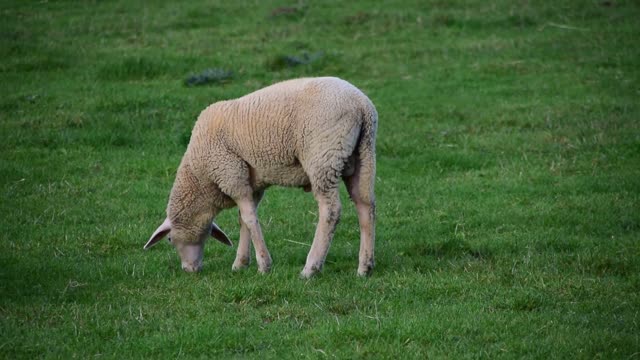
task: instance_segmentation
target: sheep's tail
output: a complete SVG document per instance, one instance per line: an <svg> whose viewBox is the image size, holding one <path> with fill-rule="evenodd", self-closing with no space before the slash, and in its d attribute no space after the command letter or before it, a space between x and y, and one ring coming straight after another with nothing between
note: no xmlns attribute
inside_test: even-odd
<svg viewBox="0 0 640 360"><path fill-rule="evenodd" d="M363 115L363 121L361 129L360 138L357 147L357 153L356 171L359 177L358 192L364 201L371 204L375 204L374 186L376 173L376 153L375 149L378 117L377 111L372 103L368 102L364 108Z"/></svg>

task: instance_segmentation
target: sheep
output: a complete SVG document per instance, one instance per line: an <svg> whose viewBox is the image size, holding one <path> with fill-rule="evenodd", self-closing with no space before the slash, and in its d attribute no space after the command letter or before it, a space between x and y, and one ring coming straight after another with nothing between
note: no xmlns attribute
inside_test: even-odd
<svg viewBox="0 0 640 360"><path fill-rule="evenodd" d="M257 207L266 189L272 185L299 187L312 192L319 206L319 219L313 242L300 277L309 278L322 269L341 213L339 183L342 178L357 210L360 230L359 264L357 274L361 276L369 275L374 267L375 213L374 183L376 166L375 147L378 113L369 98L347 81L333 77L294 79L277 83L234 100L214 103L201 112L194 126L189 144L178 168L166 211L167 217L145 244L144 249L148 249L166 236L178 251L183 269L188 272L201 271L205 238L209 235L226 244L232 245L229 237L212 221L220 211L235 206L239 208L240 235L238 248L232 271L249 267L252 241L259 273L267 273L273 264L257 217Z"/></svg>

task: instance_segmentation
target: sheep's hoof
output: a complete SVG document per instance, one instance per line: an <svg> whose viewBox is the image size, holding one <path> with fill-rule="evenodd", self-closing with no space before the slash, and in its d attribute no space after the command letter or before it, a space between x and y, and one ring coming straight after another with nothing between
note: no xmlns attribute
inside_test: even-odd
<svg viewBox="0 0 640 360"><path fill-rule="evenodd" d="M320 271L320 269L314 266L315 267L306 267L301 271L300 276L303 279L309 279L313 276Z"/></svg>
<svg viewBox="0 0 640 360"><path fill-rule="evenodd" d="M268 261L268 262L260 264L258 264L258 272L264 274L270 272L271 268L271 261Z"/></svg>
<svg viewBox="0 0 640 360"><path fill-rule="evenodd" d="M372 274L373 270L373 263L369 263L371 264L364 265L360 265L358 269L358 276L365 277L369 276Z"/></svg>
<svg viewBox="0 0 640 360"><path fill-rule="evenodd" d="M232 271L239 271L245 269L249 267L250 263L249 261L240 261L236 260L233 264L232 267Z"/></svg>
<svg viewBox="0 0 640 360"><path fill-rule="evenodd" d="M271 271L271 258L269 258L269 261L259 262L258 265L258 272L262 274L265 274Z"/></svg>
<svg viewBox="0 0 640 360"><path fill-rule="evenodd" d="M258 272L264 274L268 273L271 269L272 263L272 259L270 255L269 255L267 251L266 253L261 253L259 256L257 253L256 257L258 268Z"/></svg>
<svg viewBox="0 0 640 360"><path fill-rule="evenodd" d="M300 277L302 279L310 279L315 273L315 272L303 270L302 272L301 270Z"/></svg>

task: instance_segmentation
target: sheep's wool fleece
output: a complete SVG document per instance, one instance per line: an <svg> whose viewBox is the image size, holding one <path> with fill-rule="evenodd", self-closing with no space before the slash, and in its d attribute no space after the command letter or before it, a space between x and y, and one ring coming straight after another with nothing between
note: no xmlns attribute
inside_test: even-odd
<svg viewBox="0 0 640 360"><path fill-rule="evenodd" d="M338 186L342 173L347 170L356 146L374 153L377 112L369 99L358 89L346 81L331 77L318 78L304 78L280 82L237 99L214 103L202 111L194 127L189 145L178 171L171 197L168 212L175 224L179 222L179 215L202 195L203 201L211 201L210 205L199 205L219 209L233 206L233 200L249 196L256 191L272 185L311 187L315 192ZM368 141L367 147L358 144L363 141ZM375 153L359 155L376 157Z"/></svg>

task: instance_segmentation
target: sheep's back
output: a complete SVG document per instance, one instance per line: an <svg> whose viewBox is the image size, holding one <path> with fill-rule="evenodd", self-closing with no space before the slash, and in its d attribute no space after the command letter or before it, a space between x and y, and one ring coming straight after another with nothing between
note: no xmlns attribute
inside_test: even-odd
<svg viewBox="0 0 640 360"><path fill-rule="evenodd" d="M247 163L251 169L256 182L289 186L306 186L309 182L307 173L315 156L322 152L333 152L337 153L351 151L356 143L362 117L362 106L369 100L359 90L347 82L336 78L307 78L285 81L262 89L235 100L227 101L215 105L203 113L208 119L205 126L216 142L222 142L224 147Z"/></svg>

